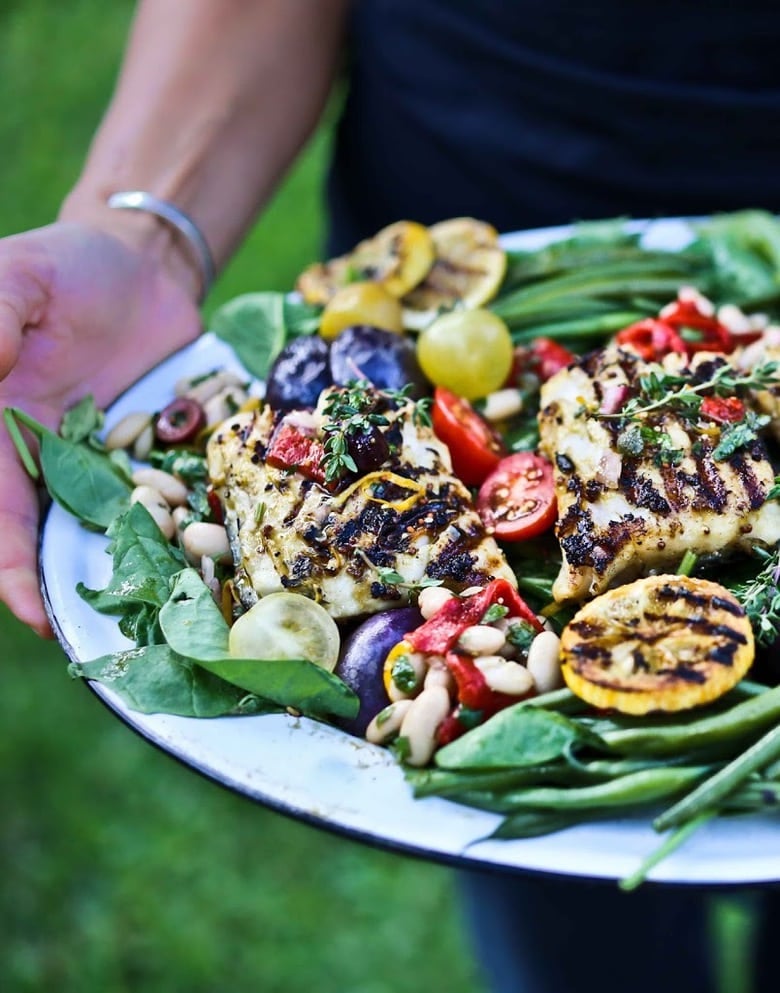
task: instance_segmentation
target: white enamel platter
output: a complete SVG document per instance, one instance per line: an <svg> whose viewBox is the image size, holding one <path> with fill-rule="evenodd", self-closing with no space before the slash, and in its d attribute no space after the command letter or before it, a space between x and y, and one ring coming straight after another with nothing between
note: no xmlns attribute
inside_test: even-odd
<svg viewBox="0 0 780 993"><path fill-rule="evenodd" d="M512 841L487 841L500 818L437 798L414 799L390 753L311 720L278 715L201 720L160 714L144 715L128 710L110 690L94 684L93 690L118 716L143 737L202 774L266 806L293 817L375 845L434 860L477 868L538 872L615 880L630 874L660 842L646 820L620 820L582 826L537 839ZM85 531L65 511L52 507L42 533L40 562L44 593L57 636L70 659L87 660L127 646L113 619L95 613L75 593L77 581L101 589L111 573L103 537ZM673 883L722 885L780 882L780 820L753 816L710 822L651 872L650 880ZM172 357L131 388L109 411L108 426L132 410L157 410L171 397L173 384L180 376L200 374L221 365L237 366L232 353L214 337L206 334L193 345ZM691 232L681 221L659 221L644 225L648 244L675 249L687 241ZM505 238L509 247L536 248L567 233L567 228L519 233Z"/></svg>

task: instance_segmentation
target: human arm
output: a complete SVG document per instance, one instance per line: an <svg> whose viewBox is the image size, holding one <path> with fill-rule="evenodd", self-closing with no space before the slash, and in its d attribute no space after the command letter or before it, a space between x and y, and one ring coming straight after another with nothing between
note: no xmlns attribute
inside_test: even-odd
<svg viewBox="0 0 780 993"><path fill-rule="evenodd" d="M64 409L89 391L104 405L160 359L198 334L199 320L194 301L199 289L197 272L183 242L155 217L105 207L105 196L119 189L145 189L182 207L201 227L219 264L225 261L316 123L338 65L345 0L144 0L138 11L116 92L93 144L83 172L54 226L0 240L0 397L0 406L19 405L51 427L56 427ZM36 559L38 515L36 494L3 430L0 441L0 597L18 617L43 634L50 633L38 590Z"/></svg>

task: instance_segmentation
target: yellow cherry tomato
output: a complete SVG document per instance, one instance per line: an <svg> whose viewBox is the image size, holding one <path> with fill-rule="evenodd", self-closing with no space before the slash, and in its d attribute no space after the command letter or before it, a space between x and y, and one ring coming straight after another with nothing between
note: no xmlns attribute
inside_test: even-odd
<svg viewBox="0 0 780 993"><path fill-rule="evenodd" d="M471 400L481 398L503 386L510 372L513 359L513 344L508 327L499 317L485 309L477 308L471 310L457 309L436 319L420 333L417 346L417 357L423 372L434 385L443 387L463 398Z"/></svg>
<svg viewBox="0 0 780 993"><path fill-rule="evenodd" d="M346 285L335 293L323 310L320 325L320 335L327 340L334 340L345 328L356 325L368 325L397 333L403 333L402 308L400 301L385 290L380 284L371 282L355 282Z"/></svg>
<svg viewBox="0 0 780 993"><path fill-rule="evenodd" d="M340 634L336 623L322 606L305 596L287 591L280 591L263 597L235 621L229 632L229 649L231 657L247 659L306 659L330 671L336 667L340 648Z"/></svg>

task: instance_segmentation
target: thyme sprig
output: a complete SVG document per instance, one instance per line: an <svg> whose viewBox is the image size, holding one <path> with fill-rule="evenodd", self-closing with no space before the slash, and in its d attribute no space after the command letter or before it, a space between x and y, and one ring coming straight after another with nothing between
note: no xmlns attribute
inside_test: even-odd
<svg viewBox="0 0 780 993"><path fill-rule="evenodd" d="M764 566L754 578L735 587L733 592L742 605L753 627L757 642L762 645L772 644L780 635L780 547L772 553L757 548L756 552L765 560Z"/></svg>
<svg viewBox="0 0 780 993"><path fill-rule="evenodd" d="M333 481L345 472L357 472L358 468L350 452L349 438L391 424L381 409L398 409L410 402L411 384L399 389L378 389L365 380L356 380L329 395L323 407L323 413L328 419L322 427L325 437L322 465L327 483ZM411 415L415 426L430 426L430 398L424 398L413 403Z"/></svg>
<svg viewBox="0 0 780 993"><path fill-rule="evenodd" d="M425 576L418 580L410 580L406 578L396 570L388 568L383 568L375 564L362 549L358 549L357 554L364 562L377 576L379 582L386 586L394 586L411 594L417 593L424 588L442 586L443 580Z"/></svg>
<svg viewBox="0 0 780 993"><path fill-rule="evenodd" d="M657 410L670 409L693 416L698 413L703 395L711 391L714 396L732 396L741 390L763 390L780 383L780 361L768 361L757 366L749 372L741 373L727 364L719 365L707 379L692 383L690 377L667 373L653 369L639 378L639 394L625 404L621 410L614 413L598 413L598 417L604 420L637 419Z"/></svg>

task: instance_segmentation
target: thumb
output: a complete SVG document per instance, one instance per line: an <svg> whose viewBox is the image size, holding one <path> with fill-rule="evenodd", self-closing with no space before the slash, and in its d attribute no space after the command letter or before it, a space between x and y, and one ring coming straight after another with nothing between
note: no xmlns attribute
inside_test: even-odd
<svg viewBox="0 0 780 993"><path fill-rule="evenodd" d="M40 259L23 247L19 250L22 241L22 237L5 239L0 252L0 379L5 378L17 362L21 348L24 328L39 323L43 317L49 296Z"/></svg>
<svg viewBox="0 0 780 993"><path fill-rule="evenodd" d="M41 595L37 563L37 552L39 513L38 492L22 467L7 437L0 437L0 534L4 535L0 547L0 601L5 602L15 616L44 637L51 637L52 633Z"/></svg>

